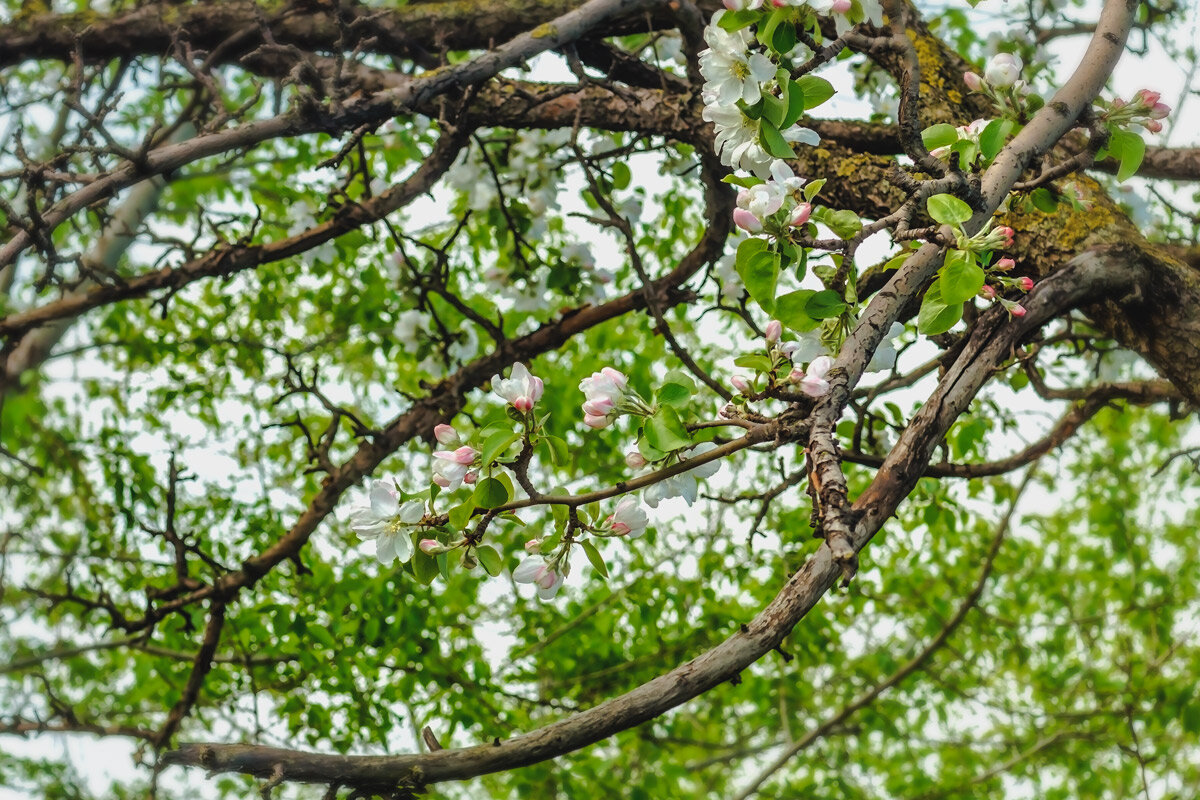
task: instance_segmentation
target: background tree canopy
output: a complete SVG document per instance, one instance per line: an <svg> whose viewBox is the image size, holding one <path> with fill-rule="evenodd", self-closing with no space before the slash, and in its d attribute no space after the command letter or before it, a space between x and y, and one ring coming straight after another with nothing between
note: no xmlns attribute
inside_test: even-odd
<svg viewBox="0 0 1200 800"><path fill-rule="evenodd" d="M0 621L0 789L16 796L547 797L1195 797L1200 791L1198 460L1192 410L1200 399L1200 256L1196 246L1200 156L1166 114L1187 114L1198 12L1188 4L1028 0L978 5L832 0L781 3L650 0L36 2L11 3L0 15Z"/></svg>

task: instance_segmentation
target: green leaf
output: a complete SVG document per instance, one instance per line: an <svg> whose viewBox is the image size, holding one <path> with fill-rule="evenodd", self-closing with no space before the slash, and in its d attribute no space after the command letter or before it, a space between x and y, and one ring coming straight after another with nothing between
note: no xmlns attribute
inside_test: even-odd
<svg viewBox="0 0 1200 800"><path fill-rule="evenodd" d="M583 549L589 561L599 574L603 577L607 579L609 575L607 568L601 555L590 539L585 539L581 543Z"/></svg>
<svg viewBox="0 0 1200 800"><path fill-rule="evenodd" d="M762 120L768 121L774 126L779 127L787 112L787 106L783 100L770 95L763 96L763 105Z"/></svg>
<svg viewBox="0 0 1200 800"><path fill-rule="evenodd" d="M684 426L675 411L668 406L661 408L651 417L647 421L644 431L645 435L651 446L664 453L691 446L692 442Z"/></svg>
<svg viewBox="0 0 1200 800"><path fill-rule="evenodd" d="M774 304L774 300L780 269L779 255L766 249L766 243L757 239L746 239L738 249L736 269L751 297L767 312L771 314ZM760 242L757 246L747 247L750 242ZM749 255L743 260L744 251Z"/></svg>
<svg viewBox="0 0 1200 800"><path fill-rule="evenodd" d="M464 529L474 512L476 506L473 501L468 501L451 509L448 513L448 520L451 527L458 530Z"/></svg>
<svg viewBox="0 0 1200 800"><path fill-rule="evenodd" d="M962 303L977 294L984 284L986 276L983 269L977 265L974 255L960 250L951 250L946 257L945 263L939 271L940 276L940 289L942 302L948 305Z"/></svg>
<svg viewBox="0 0 1200 800"><path fill-rule="evenodd" d="M413 574L417 581L423 585L429 586L440 572L438 560L418 549L416 549L410 562Z"/></svg>
<svg viewBox="0 0 1200 800"><path fill-rule="evenodd" d="M848 209L841 209L828 213L822 221L839 237L843 239L849 239L857 235L862 228L862 222L856 213Z"/></svg>
<svg viewBox="0 0 1200 800"><path fill-rule="evenodd" d="M656 395L657 402L662 405L668 405L675 406L687 404L693 392L684 385L673 383L667 383L660 387Z"/></svg>
<svg viewBox="0 0 1200 800"><path fill-rule="evenodd" d="M805 110L816 108L831 98L837 92L828 80L815 75L807 74L798 79L796 83L804 94Z"/></svg>
<svg viewBox="0 0 1200 800"><path fill-rule="evenodd" d="M972 217L973 213L970 206L962 200L949 194L937 194L927 198L927 210L930 217L940 224L959 224L968 220Z"/></svg>
<svg viewBox="0 0 1200 800"><path fill-rule="evenodd" d="M741 176L734 174L730 174L722 177L722 182L729 184L740 186L744 188L750 188L756 185L765 183L765 181L755 176Z"/></svg>
<svg viewBox="0 0 1200 800"><path fill-rule="evenodd" d="M499 553L492 547L488 545L480 545L475 548L476 558L485 571L490 575L494 577L500 574L502 567L502 559Z"/></svg>
<svg viewBox="0 0 1200 800"><path fill-rule="evenodd" d="M551 435L544 435L541 441L547 448L549 452L551 462L556 466L561 466L570 463L571 458L569 448L566 441L559 437Z"/></svg>
<svg viewBox="0 0 1200 800"><path fill-rule="evenodd" d="M927 150L932 150L950 145L959 140L958 132L955 126L945 123L940 123L931 126L922 131L922 140Z"/></svg>
<svg viewBox="0 0 1200 800"><path fill-rule="evenodd" d="M776 158L791 159L795 157L795 153L792 147L784 138L777 127L768 120L762 118L759 122L759 138L762 145L769 154Z"/></svg>
<svg viewBox="0 0 1200 800"><path fill-rule="evenodd" d="M742 29L758 21L762 15L756 10L745 9L738 11L726 11L718 22L718 26L724 30L732 32Z"/></svg>
<svg viewBox="0 0 1200 800"><path fill-rule="evenodd" d="M775 316L783 325L792 330L803 332L814 329L818 325L818 320L812 317L806 310L809 300L818 293L813 290L805 290L801 289L782 295L776 299Z"/></svg>
<svg viewBox="0 0 1200 800"><path fill-rule="evenodd" d="M789 80L781 83L783 90L783 97L786 102L787 110L780 124L781 129L787 129L796 123L804 113L805 107L805 96L803 90L797 82Z"/></svg>
<svg viewBox="0 0 1200 800"><path fill-rule="evenodd" d="M480 461L486 467L503 455L511 445L522 438L521 433L510 430L501 430L488 437L484 442L480 452Z"/></svg>
<svg viewBox="0 0 1200 800"><path fill-rule="evenodd" d="M985 159L990 162L1004 146L1015 125L1011 119L996 119L988 123L980 134L979 139L979 149Z"/></svg>
<svg viewBox="0 0 1200 800"><path fill-rule="evenodd" d="M826 289L815 293L807 302L805 308L806 313L814 319L826 319L840 316L848 308L836 291Z"/></svg>
<svg viewBox="0 0 1200 800"><path fill-rule="evenodd" d="M743 354L734 359L735 366L760 372L769 372L772 368L772 360L765 355L759 354Z"/></svg>
<svg viewBox="0 0 1200 800"><path fill-rule="evenodd" d="M787 18L775 28L770 41L770 46L776 53L785 54L789 52L795 47L798 40L795 25L790 18ZM788 9L779 9L787 13Z"/></svg>
<svg viewBox="0 0 1200 800"><path fill-rule="evenodd" d="M614 161L610 168L612 176L612 180L614 188L620 190L627 188L631 181L631 171L627 164L623 161Z"/></svg>
<svg viewBox="0 0 1200 800"><path fill-rule="evenodd" d="M918 316L918 330L927 335L934 335L946 332L956 324L962 317L963 307L962 303L946 303L942 296L941 289L941 277L930 286L923 300Z"/></svg>
<svg viewBox="0 0 1200 800"><path fill-rule="evenodd" d="M1129 131L1119 130L1112 134L1110 141L1109 148L1113 156L1119 159L1119 166L1117 174L1117 181L1122 182L1134 175L1140 166L1145 154L1145 144L1140 135Z"/></svg>
<svg viewBox="0 0 1200 800"><path fill-rule="evenodd" d="M473 495L473 500L476 505L485 509L492 509L500 506L509 501L509 491L498 478L489 477L480 480Z"/></svg>
<svg viewBox="0 0 1200 800"><path fill-rule="evenodd" d="M1054 194L1044 187L1040 187L1033 190L1029 196L1033 204L1037 209L1046 213L1053 213L1057 208L1058 202Z"/></svg>
<svg viewBox="0 0 1200 800"><path fill-rule="evenodd" d="M805 200L811 202L827 182L827 179L821 178L809 182L805 185L803 195L804 193Z"/></svg>
<svg viewBox="0 0 1200 800"><path fill-rule="evenodd" d="M557 548L562 539L563 533L562 529L557 528L541 540L541 553L551 553ZM560 506L565 509L567 506Z"/></svg>
<svg viewBox="0 0 1200 800"><path fill-rule="evenodd" d="M306 634L310 637L326 647L332 649L336 649L337 644L333 636L325 626L316 624L306 625Z"/></svg>

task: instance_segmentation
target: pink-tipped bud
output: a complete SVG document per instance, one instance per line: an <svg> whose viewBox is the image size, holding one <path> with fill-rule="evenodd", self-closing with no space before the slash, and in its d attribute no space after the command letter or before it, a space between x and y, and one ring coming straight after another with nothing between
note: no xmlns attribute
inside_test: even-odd
<svg viewBox="0 0 1200 800"><path fill-rule="evenodd" d="M735 375L729 380L737 391L743 394L749 394L751 391L750 383L743 376Z"/></svg>
<svg viewBox="0 0 1200 800"><path fill-rule="evenodd" d="M776 342L781 338L782 332L782 323L777 320L770 320L765 328L765 339L768 344L772 344Z"/></svg>
<svg viewBox="0 0 1200 800"><path fill-rule="evenodd" d="M1014 230L1007 226L1001 226L996 229L999 234L1005 237L1004 247L1011 247L1014 240Z"/></svg>
<svg viewBox="0 0 1200 800"><path fill-rule="evenodd" d="M746 231L752 233L762 232L763 228L761 221L752 213L748 209L736 208L733 213L733 220L736 225Z"/></svg>
<svg viewBox="0 0 1200 800"><path fill-rule="evenodd" d="M626 465L632 469L639 469L647 465L647 460L638 451L632 451L627 453L624 460L625 460Z"/></svg>
<svg viewBox="0 0 1200 800"><path fill-rule="evenodd" d="M520 396L512 402L513 407L518 411L522 413L527 413L533 409L534 401L528 396Z"/></svg>
<svg viewBox="0 0 1200 800"><path fill-rule="evenodd" d="M798 205L792 214L789 223L792 227L800 227L804 225L809 221L812 211L812 207L811 203L806 202Z"/></svg>
<svg viewBox="0 0 1200 800"><path fill-rule="evenodd" d="M443 423L435 426L434 431L435 438L441 445L451 445L455 443L459 440L459 435L452 426Z"/></svg>
<svg viewBox="0 0 1200 800"><path fill-rule="evenodd" d="M453 460L459 464L470 465L478 454L476 450L470 446L464 445L453 451Z"/></svg>
<svg viewBox="0 0 1200 800"><path fill-rule="evenodd" d="M428 555L436 555L444 551L443 547L438 541L431 539L422 539L419 543L419 549Z"/></svg>
<svg viewBox="0 0 1200 800"><path fill-rule="evenodd" d="M1151 119L1143 123L1144 127L1151 133L1158 133L1162 131L1163 127L1159 121Z"/></svg>
<svg viewBox="0 0 1200 800"><path fill-rule="evenodd" d="M963 76L964 83L971 91L976 92L980 91L982 87L982 79L980 75L972 71L967 71Z"/></svg>
<svg viewBox="0 0 1200 800"><path fill-rule="evenodd" d="M1012 270L1015 266L1015 261L1011 258L1006 257L998 260L995 265L995 269L1006 272Z"/></svg>
<svg viewBox="0 0 1200 800"><path fill-rule="evenodd" d="M990 285L986 284L979 290L979 295L986 300L991 300L995 298L996 294L995 288Z"/></svg>
<svg viewBox="0 0 1200 800"><path fill-rule="evenodd" d="M833 0L831 7L832 12L840 14L846 14L851 10L852 6L851 0Z"/></svg>
<svg viewBox="0 0 1200 800"><path fill-rule="evenodd" d="M798 383L804 379L805 373L801 368L794 368L789 375L789 380L794 383Z"/></svg>
<svg viewBox="0 0 1200 800"><path fill-rule="evenodd" d="M621 522L617 522L612 524L611 530L613 534L620 536L624 536L630 533L632 529L627 523ZM609 516L609 520L613 519Z"/></svg>
<svg viewBox="0 0 1200 800"><path fill-rule="evenodd" d="M1016 304L1010 309L1010 313L1014 316L1018 317L1022 317L1026 315L1027 311L1021 304Z"/></svg>
<svg viewBox="0 0 1200 800"><path fill-rule="evenodd" d="M463 482L466 484L471 485L475 483L479 474L475 471L468 471L463 478Z"/></svg>
<svg viewBox="0 0 1200 800"><path fill-rule="evenodd" d="M1162 103L1155 103L1150 109L1148 113L1149 117L1153 120L1160 120L1166 118L1172 109L1167 105Z"/></svg>
<svg viewBox="0 0 1200 800"><path fill-rule="evenodd" d="M1137 99L1139 99L1143 105L1150 107L1158 103L1161 98L1161 92L1144 89L1137 92Z"/></svg>
<svg viewBox="0 0 1200 800"><path fill-rule="evenodd" d="M1034 281L1030 277L1024 276L1018 279L1018 285L1023 291L1027 292L1033 289L1034 285Z"/></svg>
<svg viewBox="0 0 1200 800"><path fill-rule="evenodd" d="M535 538L525 542L524 547L526 552L532 555L536 555L541 553L541 548L542 540L539 538Z"/></svg>

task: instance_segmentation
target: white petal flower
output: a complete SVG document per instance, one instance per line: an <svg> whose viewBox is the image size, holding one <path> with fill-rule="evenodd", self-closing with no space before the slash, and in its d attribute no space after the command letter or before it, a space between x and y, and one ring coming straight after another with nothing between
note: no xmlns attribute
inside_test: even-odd
<svg viewBox="0 0 1200 800"><path fill-rule="evenodd" d="M561 574L555 571L547 560L540 556L531 556L523 561L512 573L513 580L519 583L531 583L537 587L537 593L540 599L545 600L554 599L565 578L565 574Z"/></svg>
<svg viewBox="0 0 1200 800"><path fill-rule="evenodd" d="M509 378L505 379L498 374L492 378L493 391L519 411L524 412L530 411L543 394L544 385L541 379L532 375L523 363L517 362L512 369Z"/></svg>
<svg viewBox="0 0 1200 800"><path fill-rule="evenodd" d="M608 519L613 533L620 535L625 535L636 538L644 533L649 521L648 516L634 497L627 495L618 502L613 514Z"/></svg>
<svg viewBox="0 0 1200 800"><path fill-rule="evenodd" d="M892 370L896 365L898 354L893 341L904 332L904 325L898 322L893 324L875 352L866 368L867 372Z"/></svg>
<svg viewBox="0 0 1200 800"><path fill-rule="evenodd" d="M375 539L377 557L382 563L387 564L398 558L402 562L408 561L412 553L410 530L424 518L424 504L420 501L410 501L400 506L398 492L391 481L384 479L373 482L369 495L369 504L353 510L350 517L350 527L364 540Z"/></svg>
<svg viewBox="0 0 1200 800"><path fill-rule="evenodd" d="M1023 65L1022 61L1018 56L1007 53L998 53L989 60L986 66L984 77L993 87L1002 89L1013 86L1019 78Z"/></svg>

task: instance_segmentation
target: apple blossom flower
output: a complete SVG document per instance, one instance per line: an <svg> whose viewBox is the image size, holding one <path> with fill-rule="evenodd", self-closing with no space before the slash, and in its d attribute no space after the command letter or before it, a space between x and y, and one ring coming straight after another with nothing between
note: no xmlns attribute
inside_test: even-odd
<svg viewBox="0 0 1200 800"><path fill-rule="evenodd" d="M635 538L643 534L648 524L648 516L634 497L627 495L619 501L613 514L606 519L610 529L615 535L628 536Z"/></svg>
<svg viewBox="0 0 1200 800"><path fill-rule="evenodd" d="M373 539L376 543L376 555L381 563L388 564L397 559L405 563L412 555L412 545L408 530L420 524L425 514L424 502L413 500L400 505L398 492L392 480L375 480L368 494L368 503L352 510L349 521L351 530L355 531L364 540Z"/></svg>
<svg viewBox="0 0 1200 800"><path fill-rule="evenodd" d="M833 360L828 356L819 356L812 361L797 382L802 392L814 398L821 397L829 392L830 386L826 377L833 364ZM793 381L798 370L794 370L792 374Z"/></svg>
<svg viewBox="0 0 1200 800"><path fill-rule="evenodd" d="M1032 290L1034 286L1034 281L1026 275L1018 279L1018 284L1021 289L1027 292Z"/></svg>
<svg viewBox="0 0 1200 800"><path fill-rule="evenodd" d="M541 552L542 538L535 538L525 541L524 548L526 552L532 555L540 554Z"/></svg>
<svg viewBox="0 0 1200 800"><path fill-rule="evenodd" d="M1022 317L1026 315L1027 311L1022 305L1018 304L1014 304L1009 310L1012 315L1018 317Z"/></svg>
<svg viewBox="0 0 1200 800"><path fill-rule="evenodd" d="M465 445L454 451L434 451L433 456L434 460L432 465L433 475L433 482L442 487L451 491L456 490L466 479L470 471L470 466L478 455L478 451L471 447Z"/></svg>
<svg viewBox="0 0 1200 800"><path fill-rule="evenodd" d="M782 335L782 324L779 320L771 319L765 327L764 336L765 340L769 345L779 341Z"/></svg>
<svg viewBox="0 0 1200 800"><path fill-rule="evenodd" d="M436 540L432 539L422 539L418 545L419 549L427 555L435 556L446 551L443 545Z"/></svg>
<svg viewBox="0 0 1200 800"><path fill-rule="evenodd" d="M731 385L739 392L743 394L750 394L752 390L749 381L744 377L740 375L733 375L730 380Z"/></svg>
<svg viewBox="0 0 1200 800"><path fill-rule="evenodd" d="M898 358L898 352L893 341L904 332L904 324L895 321L879 345L865 369L868 372L891 370L895 368Z"/></svg>
<svg viewBox="0 0 1200 800"><path fill-rule="evenodd" d="M797 205L789 220L789 225L793 227L800 227L806 224L810 219L812 212L812 205L808 202L804 202Z"/></svg>
<svg viewBox="0 0 1200 800"><path fill-rule="evenodd" d="M569 569L569 565L564 564L562 572L556 571L552 562L548 562L545 558L538 556L531 556L523 561L512 573L513 580L519 583L530 583L536 587L539 598L543 600L549 600L555 597L565 578L566 573Z"/></svg>
<svg viewBox="0 0 1200 800"><path fill-rule="evenodd" d="M998 53L989 60L986 66L984 77L992 86L1002 89L1012 87L1019 79L1023 64L1020 58L1014 54L1004 53Z"/></svg>
<svg viewBox="0 0 1200 800"><path fill-rule="evenodd" d="M699 53L700 72L707 80L703 88L705 93L714 96L717 102L727 105L741 101L749 105L757 103L762 97L762 84L774 78L777 67L765 54L756 51L748 53L744 48L736 51L719 48L709 48Z"/></svg>
<svg viewBox="0 0 1200 800"><path fill-rule="evenodd" d="M995 265L995 269L1006 272L1009 271L1015 267L1015 261L1011 258L1006 257L998 260Z"/></svg>
<svg viewBox="0 0 1200 800"><path fill-rule="evenodd" d="M783 188L773 180L745 189L741 189L737 196L737 206L747 210L760 221L779 210L783 203L785 193Z"/></svg>
<svg viewBox="0 0 1200 800"><path fill-rule="evenodd" d="M460 437L453 427L447 424L443 423L435 426L433 433L438 443L444 445L452 445L460 442Z"/></svg>
<svg viewBox="0 0 1200 800"><path fill-rule="evenodd" d="M493 376L492 381L493 391L517 410L523 413L528 413L542 396L544 389L543 380L532 375L523 363L518 362L513 365L509 378L505 379L499 374Z"/></svg>
<svg viewBox="0 0 1200 800"><path fill-rule="evenodd" d="M973 71L964 72L963 79L964 83L971 91L976 92L980 91L982 87L982 77Z"/></svg>
<svg viewBox="0 0 1200 800"><path fill-rule="evenodd" d="M733 212L733 222L740 228L750 233L758 233L763 230L763 226L761 222L753 213L746 209L740 208L735 208Z"/></svg>
<svg viewBox="0 0 1200 800"><path fill-rule="evenodd" d="M1146 129L1148 131L1152 133L1158 133L1162 131L1163 127L1159 121L1152 119L1143 122L1142 124Z"/></svg>
<svg viewBox="0 0 1200 800"><path fill-rule="evenodd" d="M1161 93L1156 91L1146 89L1142 89L1137 93L1137 97L1143 106L1152 107L1161 100Z"/></svg>
<svg viewBox="0 0 1200 800"><path fill-rule="evenodd" d="M758 10L763 4L763 0L723 0L725 7L731 11L750 10Z"/></svg>
<svg viewBox="0 0 1200 800"><path fill-rule="evenodd" d="M627 466L633 469L639 469L643 467L648 463L644 456L643 457L639 451L632 451L627 453L624 460Z"/></svg>
<svg viewBox="0 0 1200 800"><path fill-rule="evenodd" d="M682 497L689 507L694 503L698 492L698 481L709 478L720 469L720 460L716 460L697 466L685 472L672 476L650 486L643 492L643 501L652 508L656 508L661 500L673 497ZM686 463L689 459L694 459L718 447L711 442L704 442L693 447L686 454L680 453L680 463Z"/></svg>
<svg viewBox="0 0 1200 800"><path fill-rule="evenodd" d="M979 290L979 295L986 300L991 300L995 298L997 293L995 288L990 285L986 284Z"/></svg>
<svg viewBox="0 0 1200 800"><path fill-rule="evenodd" d="M626 396L627 378L620 372L610 367L605 367L599 372L594 373L580 382L579 387L585 394L585 401L582 406L584 413L584 422L590 427L599 429L605 427L617 418L621 412L620 405Z"/></svg>
<svg viewBox="0 0 1200 800"><path fill-rule="evenodd" d="M1013 245L1015 232L1011 227L1005 226L1000 226L995 229L995 231L998 235L1003 238L1003 246L1007 248Z"/></svg>

